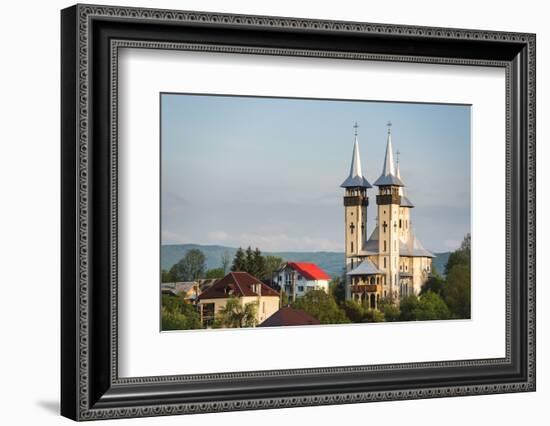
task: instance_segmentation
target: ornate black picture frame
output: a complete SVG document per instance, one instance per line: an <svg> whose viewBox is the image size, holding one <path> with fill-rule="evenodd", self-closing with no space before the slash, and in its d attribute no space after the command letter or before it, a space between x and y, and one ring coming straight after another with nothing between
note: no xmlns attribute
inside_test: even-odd
<svg viewBox="0 0 550 426"><path fill-rule="evenodd" d="M529 391L535 391L535 34L531 34L300 19L82 5L76 5L61 11L62 46L62 272L61 295L62 339L61 414L75 420L84 420L255 409ZM117 138L117 53L119 48L178 49L286 56L303 56L357 60L412 62L503 67L506 71L506 243L506 354L505 358L422 363L352 366L179 376L119 378L117 362Z"/></svg>

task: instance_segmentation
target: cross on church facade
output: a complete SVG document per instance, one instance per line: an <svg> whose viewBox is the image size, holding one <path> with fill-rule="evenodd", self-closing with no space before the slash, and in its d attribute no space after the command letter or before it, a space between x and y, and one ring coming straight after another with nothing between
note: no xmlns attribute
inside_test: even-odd
<svg viewBox="0 0 550 426"><path fill-rule="evenodd" d="M355 227L354 223L351 223L350 226L350 231L352 235L354 232Z"/></svg>
<svg viewBox="0 0 550 426"><path fill-rule="evenodd" d="M383 226L384 234L386 231L386 229L388 225L385 220L382 226Z"/></svg>

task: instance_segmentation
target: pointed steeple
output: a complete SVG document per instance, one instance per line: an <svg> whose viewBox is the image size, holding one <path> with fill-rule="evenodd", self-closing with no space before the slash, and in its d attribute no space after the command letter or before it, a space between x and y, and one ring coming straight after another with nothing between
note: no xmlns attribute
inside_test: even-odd
<svg viewBox="0 0 550 426"><path fill-rule="evenodd" d="M388 121L388 132L386 148L383 170L381 175L374 184L378 186L387 186L391 185L396 186L405 186L397 175L396 175L394 163L391 133L391 127L392 123Z"/></svg>
<svg viewBox="0 0 550 426"><path fill-rule="evenodd" d="M340 186L344 188L351 187L356 187L373 188L364 176L363 178L359 147L357 133L357 128L358 126L356 122L354 126L355 130L354 141L354 145L352 159L350 168L350 172L348 178Z"/></svg>

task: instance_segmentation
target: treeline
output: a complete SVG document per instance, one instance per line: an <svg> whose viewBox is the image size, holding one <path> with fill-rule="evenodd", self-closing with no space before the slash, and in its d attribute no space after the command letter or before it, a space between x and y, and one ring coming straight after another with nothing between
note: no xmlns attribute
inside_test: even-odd
<svg viewBox="0 0 550 426"><path fill-rule="evenodd" d="M281 257L269 255L263 255L259 247L253 250L250 246L245 249L239 247L232 260L229 254L226 250L221 257L219 267L210 269L206 269L206 258L203 252L199 249L192 249L187 252L184 257L171 267L169 271L161 270L161 282L170 282L193 281L199 279L223 278L229 271L234 271L247 272L263 281L271 280L273 273L283 266L284 261Z"/></svg>

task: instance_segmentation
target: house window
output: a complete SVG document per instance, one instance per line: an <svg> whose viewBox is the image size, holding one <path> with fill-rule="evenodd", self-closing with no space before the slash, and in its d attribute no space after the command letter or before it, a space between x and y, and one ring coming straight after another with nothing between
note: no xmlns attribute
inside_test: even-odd
<svg viewBox="0 0 550 426"><path fill-rule="evenodd" d="M298 290L299 292L303 292L304 290L304 286L298 286Z"/></svg>
<svg viewBox="0 0 550 426"><path fill-rule="evenodd" d="M298 275L298 280L302 281L301 280L304 278L300 275Z"/></svg>

